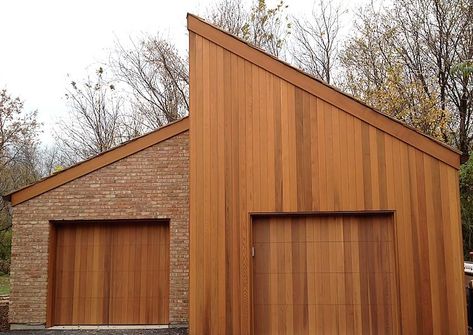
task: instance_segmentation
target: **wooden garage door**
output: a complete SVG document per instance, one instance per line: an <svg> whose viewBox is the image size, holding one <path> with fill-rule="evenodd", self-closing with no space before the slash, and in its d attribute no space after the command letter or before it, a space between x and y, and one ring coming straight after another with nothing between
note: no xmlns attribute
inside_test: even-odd
<svg viewBox="0 0 473 335"><path fill-rule="evenodd" d="M354 216L338 215L340 216L311 216L255 218L253 228L254 257L253 262L253 322L255 335L272 334L293 334L297 335L314 334L399 334L397 288L392 216L388 215Z"/></svg>
<svg viewBox="0 0 473 335"><path fill-rule="evenodd" d="M95 222L59 224L56 228L56 259L54 273L53 311L52 324L59 325L150 324L168 324L169 272L169 223L161 221L136 221L134 222Z"/></svg>

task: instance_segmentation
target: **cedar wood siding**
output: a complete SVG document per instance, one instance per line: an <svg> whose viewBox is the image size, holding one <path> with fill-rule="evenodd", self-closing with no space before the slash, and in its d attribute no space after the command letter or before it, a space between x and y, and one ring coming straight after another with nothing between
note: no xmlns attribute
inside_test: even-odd
<svg viewBox="0 0 473 335"><path fill-rule="evenodd" d="M399 333L399 304L396 272L393 217L392 213L363 213L359 215L348 214L306 215L270 215L253 217L252 223L253 255L253 303L254 333L259 335L288 334L306 335L321 334L381 334L386 335ZM287 286L292 288L287 295Z"/></svg>
<svg viewBox="0 0 473 335"><path fill-rule="evenodd" d="M465 334L466 325L462 265L462 246L459 205L458 170L459 157L457 153L274 59L190 15L188 23L190 44L190 334L250 334L252 326L251 241L251 213L343 211L393 211L400 310L401 331L405 334Z"/></svg>

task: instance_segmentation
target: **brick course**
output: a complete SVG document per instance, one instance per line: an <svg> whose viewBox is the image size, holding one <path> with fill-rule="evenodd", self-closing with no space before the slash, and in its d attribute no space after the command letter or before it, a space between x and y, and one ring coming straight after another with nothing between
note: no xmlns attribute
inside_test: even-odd
<svg viewBox="0 0 473 335"><path fill-rule="evenodd" d="M10 323L21 324L45 324L46 320L47 281L49 225L50 220L62 220L166 218L170 219L170 288L169 315L171 324L187 324L188 315L189 237L188 224L189 220L189 171L188 132L185 132L157 144L63 185L18 205L13 208L13 230L11 276Z"/></svg>

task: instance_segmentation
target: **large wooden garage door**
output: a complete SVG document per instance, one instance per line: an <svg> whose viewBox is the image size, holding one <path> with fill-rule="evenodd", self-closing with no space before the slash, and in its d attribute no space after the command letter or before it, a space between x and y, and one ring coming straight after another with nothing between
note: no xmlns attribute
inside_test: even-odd
<svg viewBox="0 0 473 335"><path fill-rule="evenodd" d="M255 335L272 334L292 334L296 335L315 334L393 334L399 333L397 286L392 216L385 215L350 216L348 215L328 216L269 217L253 219L253 231L254 255L253 262L253 322Z"/></svg>
<svg viewBox="0 0 473 335"><path fill-rule="evenodd" d="M54 325L160 324L168 324L169 270L169 223L161 221L136 221L134 222L104 222L70 223L57 225L56 259L53 279L55 283L53 291L52 321Z"/></svg>

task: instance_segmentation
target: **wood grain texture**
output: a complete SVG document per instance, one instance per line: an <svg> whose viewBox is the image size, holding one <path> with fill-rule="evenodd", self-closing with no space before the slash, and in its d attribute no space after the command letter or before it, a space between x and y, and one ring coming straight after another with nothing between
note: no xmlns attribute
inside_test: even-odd
<svg viewBox="0 0 473 335"><path fill-rule="evenodd" d="M54 279L51 295L52 299L50 325L71 325L168 324L169 278L169 223L161 221L134 222L87 222L59 224L56 228Z"/></svg>
<svg viewBox="0 0 473 335"><path fill-rule="evenodd" d="M394 230L392 214L339 215L326 213L325 215L272 216L257 216L252 219L254 253L253 262L253 334L396 334L400 332L398 294L394 242Z"/></svg>
<svg viewBox="0 0 473 335"><path fill-rule="evenodd" d="M406 143L414 146L421 150L454 167L458 168L460 164L459 155L460 151L424 134L412 127L390 116L379 112L368 106L361 101L290 65L237 38L191 14L187 14L188 30L198 35L203 36L210 41L222 47L241 58L259 66L266 71L278 77L283 78L304 90L343 110L352 115L361 119L375 127Z"/></svg>
<svg viewBox="0 0 473 335"><path fill-rule="evenodd" d="M54 294L56 283L56 271L57 239L57 233L56 235L57 228L55 224L51 223L50 222L49 229L48 254L48 280L47 295L46 326L49 327L53 326L53 320L55 308Z"/></svg>
<svg viewBox="0 0 473 335"><path fill-rule="evenodd" d="M466 325L462 273L462 250L458 187L457 154L426 138L424 144L414 145L418 135L410 135L412 131L386 130L377 123L382 115L369 116L374 112L354 104L336 103L347 98L334 90L328 98L320 98L325 89L318 90L319 84L307 78L294 78L300 75L278 63L279 72L267 70L270 63L261 64L261 54L260 58L234 52L235 48L250 48L237 40L230 45L214 36L222 33L210 26L198 34L190 30L190 136L191 140L190 165L190 241L190 334L250 334L252 329L251 234L250 213L339 211L350 212L385 210L394 212L395 245L398 273L401 332L405 334L443 334L448 327L449 334L464 334Z"/></svg>
<svg viewBox="0 0 473 335"><path fill-rule="evenodd" d="M173 122L146 134L135 138L109 150L101 153L95 156L42 179L34 183L3 196L6 201L11 201L13 206L17 205L67 183L71 181L131 155L186 131L189 129L189 121L186 116L180 120Z"/></svg>

